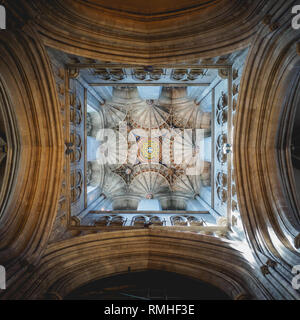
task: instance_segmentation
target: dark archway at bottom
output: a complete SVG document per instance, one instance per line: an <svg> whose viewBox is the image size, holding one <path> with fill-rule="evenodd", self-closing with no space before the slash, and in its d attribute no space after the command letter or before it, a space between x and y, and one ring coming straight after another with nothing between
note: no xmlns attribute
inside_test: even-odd
<svg viewBox="0 0 300 320"><path fill-rule="evenodd" d="M78 288L65 297L65 300L230 300L230 298L221 290L211 285L199 280L189 277L169 272L153 270L139 272L130 272L123 274L98 280Z"/></svg>

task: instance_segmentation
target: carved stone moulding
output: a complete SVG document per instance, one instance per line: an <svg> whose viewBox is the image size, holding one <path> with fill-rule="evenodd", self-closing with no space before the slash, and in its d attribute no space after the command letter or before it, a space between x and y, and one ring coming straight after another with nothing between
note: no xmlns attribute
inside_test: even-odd
<svg viewBox="0 0 300 320"><path fill-rule="evenodd" d="M133 75L136 80L145 81L155 81L160 80L164 73L164 71L162 68L158 68L147 67L143 68L135 69L133 71Z"/></svg>
<svg viewBox="0 0 300 320"><path fill-rule="evenodd" d="M175 80L176 81L192 81L196 80L200 77L202 77L206 75L207 73L207 69L204 69L201 68L197 69L176 69L172 72L171 79Z"/></svg>
<svg viewBox="0 0 300 320"><path fill-rule="evenodd" d="M226 189L219 187L217 189L217 195L222 204L226 202L228 197L228 194Z"/></svg>
<svg viewBox="0 0 300 320"><path fill-rule="evenodd" d="M126 75L123 69L120 68L116 69L101 68L97 68L94 70L94 74L102 80L109 81L119 81L123 80L126 76Z"/></svg>
<svg viewBox="0 0 300 320"><path fill-rule="evenodd" d="M217 188L219 186L225 188L227 187L227 174L223 172L219 172L218 171L216 180L216 184Z"/></svg>
<svg viewBox="0 0 300 320"><path fill-rule="evenodd" d="M227 142L227 137L226 133L223 133L218 136L216 146L217 158L218 160L221 164L225 164L227 160L227 156L224 152L223 148L224 146Z"/></svg>

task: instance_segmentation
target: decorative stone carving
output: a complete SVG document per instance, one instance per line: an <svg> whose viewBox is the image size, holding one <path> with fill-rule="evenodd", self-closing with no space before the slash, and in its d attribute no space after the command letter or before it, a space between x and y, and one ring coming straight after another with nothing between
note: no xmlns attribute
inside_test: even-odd
<svg viewBox="0 0 300 320"><path fill-rule="evenodd" d="M71 217L70 221L70 225L73 226L80 226L80 219L78 217L72 216L74 217Z"/></svg>
<svg viewBox="0 0 300 320"><path fill-rule="evenodd" d="M81 156L81 151L77 149L76 148L75 153L74 151L71 155L71 162L80 162L82 155Z"/></svg>
<svg viewBox="0 0 300 320"><path fill-rule="evenodd" d="M225 55L220 57L219 57L217 61L215 62L218 64L223 64L228 63L228 59L229 55Z"/></svg>
<svg viewBox="0 0 300 320"><path fill-rule="evenodd" d="M73 203L80 199L82 191L82 188L79 186L76 187L71 190L71 199L72 203Z"/></svg>
<svg viewBox="0 0 300 320"><path fill-rule="evenodd" d="M229 112L225 109L221 110L217 110L217 123L222 126L227 122L228 113Z"/></svg>
<svg viewBox="0 0 300 320"><path fill-rule="evenodd" d="M58 87L58 91L60 95L64 95L65 93L65 89L64 84L59 84Z"/></svg>
<svg viewBox="0 0 300 320"><path fill-rule="evenodd" d="M217 104L216 111L216 115L217 123L222 126L223 125L227 122L228 114L228 107L227 109L228 103L228 99L227 95L223 92L222 92Z"/></svg>
<svg viewBox="0 0 300 320"><path fill-rule="evenodd" d="M124 71L121 69L112 69L110 72L110 79L113 81L120 81L124 79L125 77Z"/></svg>
<svg viewBox="0 0 300 320"><path fill-rule="evenodd" d="M73 79L77 79L79 76L79 69L73 68L75 69L69 69L69 78Z"/></svg>
<svg viewBox="0 0 300 320"><path fill-rule="evenodd" d="M216 178L216 186L219 187L219 186L225 188L227 187L227 174L223 172L218 172Z"/></svg>
<svg viewBox="0 0 300 320"><path fill-rule="evenodd" d="M83 179L81 170L75 170L77 171L73 171L71 175L71 202L73 203L80 199L82 192Z"/></svg>
<svg viewBox="0 0 300 320"><path fill-rule="evenodd" d="M80 126L82 121L82 110L80 109L76 109L72 108L70 111L70 121L73 125L78 126Z"/></svg>
<svg viewBox="0 0 300 320"><path fill-rule="evenodd" d="M80 162L82 154L82 147L81 138L79 134L75 134L74 131L71 135L71 142L66 144L68 149L67 148L66 154L71 154L71 161L72 163L76 162Z"/></svg>
<svg viewBox="0 0 300 320"><path fill-rule="evenodd" d="M70 106L75 107L76 103L76 94L71 92L69 96L69 100Z"/></svg>
<svg viewBox="0 0 300 320"><path fill-rule="evenodd" d="M219 217L217 220L217 225L220 226L227 226L227 218L225 217Z"/></svg>
<svg viewBox="0 0 300 320"><path fill-rule="evenodd" d="M115 69L100 68L94 70L94 75L98 76L101 80L110 81L120 81L124 79L125 77L125 75L123 69L119 68Z"/></svg>
<svg viewBox="0 0 300 320"><path fill-rule="evenodd" d="M64 198L60 199L60 200L58 204L58 212L63 212L65 209L66 204L66 200L67 199Z"/></svg>
<svg viewBox="0 0 300 320"><path fill-rule="evenodd" d="M134 217L133 220L133 225L136 226L141 227L145 225L146 223L146 218L143 216L136 216L138 217Z"/></svg>
<svg viewBox="0 0 300 320"><path fill-rule="evenodd" d="M133 75L137 80L144 81L150 81L159 80L162 76L164 73L163 69L159 68L147 67L143 68L138 68L134 70L133 71Z"/></svg>
<svg viewBox="0 0 300 320"><path fill-rule="evenodd" d="M228 73L229 75L228 69L224 69L226 68L222 69L219 69L218 72L219 77L223 78L221 79L227 79L228 77Z"/></svg>
<svg viewBox="0 0 300 320"><path fill-rule="evenodd" d="M239 212L238 205L236 201L234 199L232 202L232 211L235 212Z"/></svg>
<svg viewBox="0 0 300 320"><path fill-rule="evenodd" d="M107 226L109 223L111 219L111 217L109 216L102 216L104 217L100 217L96 222L95 220L94 226L99 227Z"/></svg>
<svg viewBox="0 0 300 320"><path fill-rule="evenodd" d="M80 226L80 222L81 223L79 218L74 216L70 218L70 227L76 227ZM71 230L73 229L69 230L69 234L70 232L71 236L76 237L80 235L81 233L81 231L79 230Z"/></svg>
<svg viewBox="0 0 300 320"><path fill-rule="evenodd" d="M187 219L181 216L173 216L175 217L171 217L171 221L172 225L177 226L187 226Z"/></svg>
<svg viewBox="0 0 300 320"><path fill-rule="evenodd" d="M237 102L236 98L233 98L232 105L232 110L235 111L236 111L237 106Z"/></svg>
<svg viewBox="0 0 300 320"><path fill-rule="evenodd" d="M233 96L237 95L239 91L239 85L237 84L233 84L232 92Z"/></svg>
<svg viewBox="0 0 300 320"><path fill-rule="evenodd" d="M69 97L70 103L70 121L73 125L78 126L81 124L82 120L82 106L79 97L78 100L75 93L71 93Z"/></svg>
<svg viewBox="0 0 300 320"><path fill-rule="evenodd" d="M95 69L94 71L94 75L98 76L101 80L110 80L110 74L108 70L103 68L104 69L102 69L98 68L100 69Z"/></svg>
<svg viewBox="0 0 300 320"><path fill-rule="evenodd" d="M224 145L227 144L227 135L224 133L223 133L218 136L217 141L216 147L217 157L218 161L222 164L226 163L227 159L227 155L224 153L223 148Z"/></svg>
<svg viewBox="0 0 300 320"><path fill-rule="evenodd" d="M217 190L217 195L222 204L226 202L228 197L227 190L220 187L218 187Z"/></svg>
<svg viewBox="0 0 300 320"><path fill-rule="evenodd" d="M260 268L263 275L265 276L269 274L270 274L270 273L269 269L267 265L262 265L264 266L260 266L262 267Z"/></svg>
<svg viewBox="0 0 300 320"><path fill-rule="evenodd" d="M112 217L112 218L110 222L110 226L123 226L125 222L124 218L121 216L116 216Z"/></svg>
<svg viewBox="0 0 300 320"><path fill-rule="evenodd" d="M268 259L266 263L267 266L274 269L275 268L277 264L276 261L269 259Z"/></svg>
<svg viewBox="0 0 300 320"><path fill-rule="evenodd" d="M191 81L198 79L201 75L202 77L206 75L208 71L206 68L206 70L202 69L191 69L188 75L187 76L188 80L192 80Z"/></svg>
<svg viewBox="0 0 300 320"><path fill-rule="evenodd" d="M62 80L64 80L65 76L65 69L63 68L59 68L57 73L58 77Z"/></svg>
<svg viewBox="0 0 300 320"><path fill-rule="evenodd" d="M175 69L172 73L172 79L178 81L183 80L185 79L188 72L188 70L186 69Z"/></svg>
<svg viewBox="0 0 300 320"><path fill-rule="evenodd" d="M223 92L221 92L221 96L218 101L217 106L218 109L221 109L227 106L228 106L228 96Z"/></svg>
<svg viewBox="0 0 300 320"><path fill-rule="evenodd" d="M190 225L193 226L202 226L204 225L204 221L203 220L199 220L199 219L193 216L188 216L187 219Z"/></svg>
<svg viewBox="0 0 300 320"><path fill-rule="evenodd" d="M238 219L236 215L232 215L232 225L233 227L237 226L238 220Z"/></svg>
<svg viewBox="0 0 300 320"><path fill-rule="evenodd" d="M152 225L162 226L163 224L163 222L162 222L160 217L156 216L154 216L149 219L149 223L154 224Z"/></svg>
<svg viewBox="0 0 300 320"><path fill-rule="evenodd" d="M232 72L233 80L237 79L239 75L239 71L237 69L233 69Z"/></svg>
<svg viewBox="0 0 300 320"><path fill-rule="evenodd" d="M66 185L66 181L64 179L61 184L61 188L60 193L63 195L65 192ZM64 172L65 174L65 169Z"/></svg>
<svg viewBox="0 0 300 320"><path fill-rule="evenodd" d="M171 78L172 80L181 81L193 81L197 79L201 76L204 76L207 72L207 70L201 69L190 69L192 70L184 69L174 69L172 73Z"/></svg>
<svg viewBox="0 0 300 320"><path fill-rule="evenodd" d="M73 148L74 144L71 142L67 142L69 143L65 143L66 148L65 153L67 155L69 155L74 152Z"/></svg>

